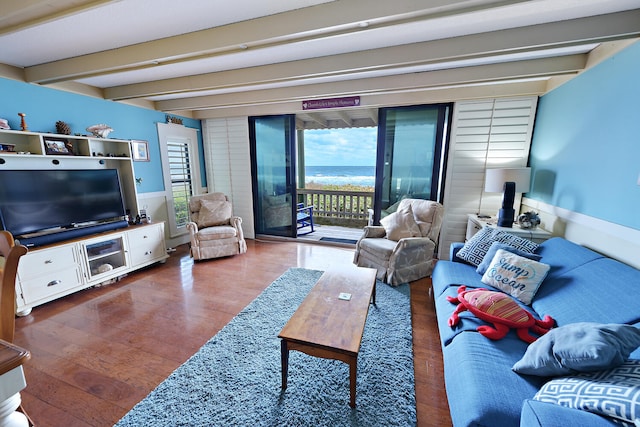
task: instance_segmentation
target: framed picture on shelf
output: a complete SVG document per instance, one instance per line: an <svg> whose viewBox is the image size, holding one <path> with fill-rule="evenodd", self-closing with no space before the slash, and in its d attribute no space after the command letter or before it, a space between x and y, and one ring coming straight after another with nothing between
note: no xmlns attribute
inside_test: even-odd
<svg viewBox="0 0 640 427"><path fill-rule="evenodd" d="M73 147L71 143L67 139L45 136L43 138L45 145L45 150L46 154L51 155L73 155Z"/></svg>
<svg viewBox="0 0 640 427"><path fill-rule="evenodd" d="M132 140L131 143L132 152L132 156L134 161L150 161L149 153L148 148L148 142L141 140Z"/></svg>

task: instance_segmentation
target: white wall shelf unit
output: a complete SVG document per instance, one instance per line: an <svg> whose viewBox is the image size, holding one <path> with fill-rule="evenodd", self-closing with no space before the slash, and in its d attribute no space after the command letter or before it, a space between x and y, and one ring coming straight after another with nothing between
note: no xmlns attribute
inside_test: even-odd
<svg viewBox="0 0 640 427"><path fill-rule="evenodd" d="M0 169L15 170L64 169L117 169L119 174L123 193L125 208L130 211L134 218L138 211L137 191L131 153L131 145L130 140L110 139L87 136L79 136L11 130L0 130L0 144L14 145L14 151L0 151ZM67 142L68 153L47 151L47 141Z"/></svg>

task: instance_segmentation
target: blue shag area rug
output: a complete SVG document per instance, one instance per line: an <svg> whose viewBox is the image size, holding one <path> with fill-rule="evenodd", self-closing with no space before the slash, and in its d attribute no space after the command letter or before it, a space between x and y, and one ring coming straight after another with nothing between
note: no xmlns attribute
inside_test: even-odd
<svg viewBox="0 0 640 427"><path fill-rule="evenodd" d="M116 426L352 426L411 426L416 424L416 412L409 289L408 284L393 288L381 282L377 283L377 306L371 305L358 359L356 408L349 407L349 371L347 363L312 357L298 351L290 351L287 391L281 391L280 341L278 334L321 275L320 271L292 267L275 281L227 325L118 422Z"/></svg>

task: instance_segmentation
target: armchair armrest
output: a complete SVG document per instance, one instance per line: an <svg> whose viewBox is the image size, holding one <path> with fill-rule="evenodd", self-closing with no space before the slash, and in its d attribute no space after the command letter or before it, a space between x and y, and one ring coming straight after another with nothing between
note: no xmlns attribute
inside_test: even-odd
<svg viewBox="0 0 640 427"><path fill-rule="evenodd" d="M190 234L193 235L197 234L198 230L199 230L197 225L196 223L191 221L186 224L186 227Z"/></svg>
<svg viewBox="0 0 640 427"><path fill-rule="evenodd" d="M239 248L240 253L246 253L247 249L246 241L245 241L242 227L241 226L242 222L242 218L238 216L232 216L230 219L230 224L236 229L238 234Z"/></svg>
<svg viewBox="0 0 640 427"><path fill-rule="evenodd" d="M368 223L367 225L371 226L375 225L373 223L373 217L374 213L373 209L369 208L367 209L368 215Z"/></svg>
<svg viewBox="0 0 640 427"><path fill-rule="evenodd" d="M310 216L313 214L313 210L314 206L312 205L306 206L302 203L298 203L296 206L296 209L298 213L303 213L303 212Z"/></svg>
<svg viewBox="0 0 640 427"><path fill-rule="evenodd" d="M244 238L243 233L242 227L241 226L242 222L242 218L238 216L232 216L230 219L230 225L234 227L237 230L239 238L242 239Z"/></svg>
<svg viewBox="0 0 640 427"><path fill-rule="evenodd" d="M363 229L363 233L362 238L380 238L385 237L386 233L384 227L380 226L365 226Z"/></svg>

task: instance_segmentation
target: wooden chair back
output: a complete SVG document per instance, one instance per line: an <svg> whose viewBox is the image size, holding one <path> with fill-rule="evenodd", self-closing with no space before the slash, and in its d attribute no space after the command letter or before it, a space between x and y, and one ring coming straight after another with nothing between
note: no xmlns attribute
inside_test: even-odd
<svg viewBox="0 0 640 427"><path fill-rule="evenodd" d="M19 259L27 252L27 248L22 245L15 245L13 236L7 231L2 230L0 233L0 255L3 259L0 260L0 339L13 344L15 329L15 315L16 293L15 285Z"/></svg>

